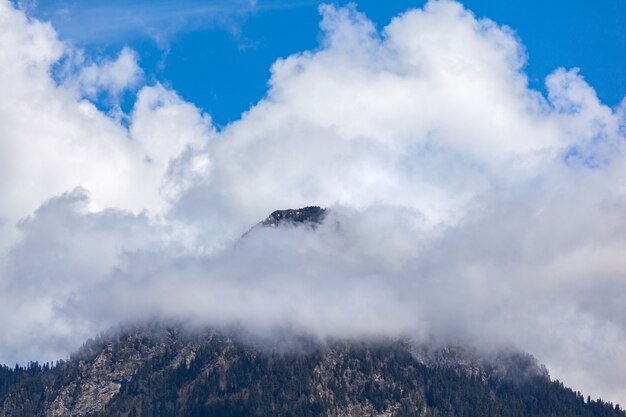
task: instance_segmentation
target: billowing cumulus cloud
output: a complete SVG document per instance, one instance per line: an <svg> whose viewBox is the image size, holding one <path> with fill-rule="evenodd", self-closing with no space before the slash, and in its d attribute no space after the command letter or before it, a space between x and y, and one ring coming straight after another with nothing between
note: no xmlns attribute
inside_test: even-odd
<svg viewBox="0 0 626 417"><path fill-rule="evenodd" d="M5 197L0 208L3 253L0 280L0 323L6 335L0 342L1 360L49 359L65 354L94 333L118 323L155 317L181 319L202 325L239 325L263 334L284 328L321 337L408 336L421 340L471 344L486 349L513 347L533 352L556 376L575 388L613 400L626 402L626 305L626 221L625 104L614 110L602 104L577 69L557 69L546 79L547 97L529 88L524 69L526 52L512 30L475 16L454 1L431 1L423 8L402 13L380 32L354 7L321 6L323 38L319 48L275 61L266 97L218 133L208 116L162 85L142 85L136 53L124 49L115 60L85 63L59 82L49 76L54 63L77 52L57 40L53 29L0 2L0 21L6 29L0 37L0 126L0 189ZM289 226L246 231L273 210L309 205L330 207L328 218L316 229ZM88 99L102 90L115 94L129 88L139 89L130 115L103 114Z"/></svg>
<svg viewBox="0 0 626 417"><path fill-rule="evenodd" d="M146 209L157 209L164 204L159 190L170 159L178 155L185 149L204 142L212 133L209 116L202 116L194 107L159 85L142 88L130 117L131 129L126 129L119 119L104 114L78 93L83 92L89 95L103 89L117 93L136 82L137 66L135 54L125 49L115 61L88 65L59 85L51 76L52 65L64 56L73 55L71 48L60 42L51 26L30 20L4 0L0 5L0 23L3 28L0 40L0 87L3 92L0 102L0 189L4 198L0 210L1 246L6 246L15 236L14 226L19 219L30 214L48 199L81 186L90 191L92 208L116 207L136 212Z"/></svg>

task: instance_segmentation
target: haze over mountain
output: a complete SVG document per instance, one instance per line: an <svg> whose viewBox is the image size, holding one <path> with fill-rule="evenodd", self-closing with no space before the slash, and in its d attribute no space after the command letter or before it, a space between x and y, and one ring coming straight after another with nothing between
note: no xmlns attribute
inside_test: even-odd
<svg viewBox="0 0 626 417"><path fill-rule="evenodd" d="M491 352L466 346L441 345L438 341L416 341L409 338L390 338L380 335L351 338L345 333L323 341L302 334L300 329L275 329L271 333L228 326L205 329L171 321L169 323L147 322L116 328L87 342L67 360L41 364L35 362L13 368L0 365L0 417L43 416L106 417L240 416L249 415L296 416L464 416L471 417L508 416L551 417L555 416L624 417L626 413L617 405L576 392L551 379L546 368L530 355L503 348ZM277 210L241 237L245 241L266 229L285 227L314 230L325 221L328 211L318 206L297 209Z"/></svg>
<svg viewBox="0 0 626 417"><path fill-rule="evenodd" d="M546 80L547 97L528 87L525 48L512 29L475 16L458 2L432 0L425 7L400 14L379 31L356 7L321 6L319 47L276 60L265 97L235 121L218 130L209 116L166 85L144 77L138 52L124 47L115 59L91 57L73 43L60 41L52 25L33 19L9 0L0 0L0 223L0 363L44 361L65 357L90 337L115 325L155 319L184 321L191 326L237 326L257 335L269 336L288 330L317 340L390 337L470 346L486 353L508 348L535 354L552 375L577 390L617 402L626 403L626 242L626 153L626 101L613 109L603 104L577 69L557 68ZM317 227L281 225L240 236L275 210L310 206L329 209ZM132 109L125 114L120 103L126 93L136 97ZM108 112L94 104L103 95L113 104Z"/></svg>

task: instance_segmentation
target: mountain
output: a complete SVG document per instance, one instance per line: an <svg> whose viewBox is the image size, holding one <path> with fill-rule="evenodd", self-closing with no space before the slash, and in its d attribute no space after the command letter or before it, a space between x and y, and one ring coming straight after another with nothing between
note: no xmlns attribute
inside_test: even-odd
<svg viewBox="0 0 626 417"><path fill-rule="evenodd" d="M314 225L322 223L327 213L327 209L321 208L318 206L309 206L304 208L296 209L278 210L271 213L269 217L259 224L262 226L267 227L275 227L281 224L297 224Z"/></svg>
<svg viewBox="0 0 626 417"><path fill-rule="evenodd" d="M268 228L278 227L278 225L307 227L313 229L323 222L329 210L318 206L309 206L303 208L295 209L277 210L273 212L264 220L258 223L241 237L244 238L258 229L270 227Z"/></svg>
<svg viewBox="0 0 626 417"><path fill-rule="evenodd" d="M189 329L181 324L166 325L153 323L119 329L89 341L68 359L52 364L31 363L26 366L0 366L0 417L134 417L325 416L522 417L626 417L626 413L613 404L584 397L550 378L547 371L530 355L518 352L481 353L467 347L418 344L406 339L354 340L316 340L292 334L277 333L263 340L234 329ZM306 207L301 209L276 211L252 229L282 225L314 228L324 220L328 210L317 207Z"/></svg>
<svg viewBox="0 0 626 417"><path fill-rule="evenodd" d="M68 360L53 365L32 363L25 367L0 367L0 417L44 416L48 417L83 416L101 417L286 416L533 416L625 417L625 413L612 404L588 399L550 379L545 369L530 355L517 353L501 353L487 359L472 351L456 347L429 348L412 344L405 340L319 342L295 337L287 342L258 342L232 332L187 332L180 326L147 325L128 329L90 341Z"/></svg>

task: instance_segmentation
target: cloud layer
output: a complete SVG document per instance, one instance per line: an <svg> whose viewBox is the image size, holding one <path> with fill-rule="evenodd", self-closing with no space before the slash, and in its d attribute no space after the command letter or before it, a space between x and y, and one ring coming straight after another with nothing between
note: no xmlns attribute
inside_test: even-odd
<svg viewBox="0 0 626 417"><path fill-rule="evenodd" d="M526 51L511 29L477 17L454 1L434 1L396 17L381 33L353 7L321 6L323 38L319 47L275 62L266 97L218 133L207 115L162 85L143 85L136 54L125 48L115 61L80 60L80 52L59 41L52 26L28 18L5 0L0 3L0 88L0 190L5 198L0 206L0 324L5 331L0 342L0 360L52 359L66 354L89 336L116 323L155 317L180 318L207 325L237 324L262 333L283 327L323 337L401 335L494 348L512 346L535 353L559 379L590 394L626 403L626 306L626 222L622 219L626 203L626 105L613 109L602 104L577 70L556 69L546 80L548 97L530 89L524 70ZM240 241L241 235L273 210L316 204L331 208L331 215L318 230L288 227L255 231ZM138 88L131 114L102 113L88 99L103 92L114 96ZM51 74L60 61L74 65L55 81Z"/></svg>

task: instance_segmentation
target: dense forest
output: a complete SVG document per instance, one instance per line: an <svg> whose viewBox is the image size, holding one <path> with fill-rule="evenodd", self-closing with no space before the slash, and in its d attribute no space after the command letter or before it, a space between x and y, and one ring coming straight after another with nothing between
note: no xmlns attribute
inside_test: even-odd
<svg viewBox="0 0 626 417"><path fill-rule="evenodd" d="M617 405L584 397L550 378L530 355L509 353L486 359L458 348L427 349L402 341L316 343L312 341L300 341L287 348L253 343L229 336L208 332L200 336L187 335L179 329L137 329L89 342L68 360L50 364L32 363L23 367L0 367L0 415L13 417L52 416L134 417L251 416L435 416L476 417L539 416L622 417L626 415Z"/></svg>

